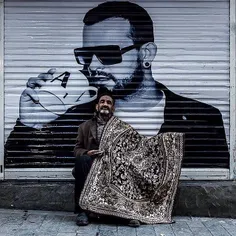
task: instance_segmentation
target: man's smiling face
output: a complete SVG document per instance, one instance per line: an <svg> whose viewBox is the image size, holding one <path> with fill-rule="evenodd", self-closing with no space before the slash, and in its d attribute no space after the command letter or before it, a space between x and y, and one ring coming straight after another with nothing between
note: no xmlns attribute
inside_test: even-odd
<svg viewBox="0 0 236 236"><path fill-rule="evenodd" d="M90 85L92 86L99 87L104 86L111 90L115 96L123 97L136 91L141 84L143 79L143 75L140 62L138 56L139 52L136 48L122 54L122 61L119 63L111 65L103 65L96 55L93 55L91 63L83 68L88 72L87 77ZM111 45L118 45L121 49L133 45L133 41L130 36L130 25L128 21L122 18L111 18L95 24L94 25L84 26L83 37L83 47L91 47Z"/></svg>
<svg viewBox="0 0 236 236"><path fill-rule="evenodd" d="M114 111L114 102L112 98L110 96L104 95L105 96L101 96L101 98L99 100L97 106L96 104L96 109L98 113L99 113L103 116L111 116Z"/></svg>

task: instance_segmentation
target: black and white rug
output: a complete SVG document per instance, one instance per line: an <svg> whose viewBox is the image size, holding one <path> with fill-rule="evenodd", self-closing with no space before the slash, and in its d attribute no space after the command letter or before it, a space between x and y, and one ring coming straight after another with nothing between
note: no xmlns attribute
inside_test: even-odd
<svg viewBox="0 0 236 236"><path fill-rule="evenodd" d="M148 139L147 137L141 135L129 125L116 117L112 117L105 126L102 136L99 149L105 152L102 156L95 159L92 166L80 198L80 205L83 209L102 214L115 216L130 219L137 219L144 223L152 224L161 223L172 223L172 212L174 199L180 175L183 155L184 137L182 133L162 133Z"/></svg>

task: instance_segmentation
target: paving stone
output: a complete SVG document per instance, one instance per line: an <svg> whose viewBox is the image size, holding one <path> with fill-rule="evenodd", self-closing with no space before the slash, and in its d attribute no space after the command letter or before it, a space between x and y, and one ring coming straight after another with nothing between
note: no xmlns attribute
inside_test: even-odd
<svg viewBox="0 0 236 236"><path fill-rule="evenodd" d="M58 233L54 231L55 232L51 232L44 231L40 232L35 232L35 236L56 236Z"/></svg>
<svg viewBox="0 0 236 236"><path fill-rule="evenodd" d="M88 226L82 227L78 227L78 231L77 229L76 234L78 236L95 236L99 231L98 227L100 226L97 224L89 224Z"/></svg>
<svg viewBox="0 0 236 236"><path fill-rule="evenodd" d="M8 236L13 235L14 235L14 236L18 234L15 232L18 232L18 229L6 228L0 228L0 234L1 236L6 235L10 235Z"/></svg>
<svg viewBox="0 0 236 236"><path fill-rule="evenodd" d="M93 223L83 227L78 227L75 223L76 215L70 212L35 211L9 210L0 209L0 236L191 236L236 236L236 219L223 218L195 217L174 217L175 222L177 223L169 224L142 225L138 228L129 227L123 224L115 224L119 222L113 224L101 223Z"/></svg>
<svg viewBox="0 0 236 236"><path fill-rule="evenodd" d="M68 215L70 216L64 216L60 224L58 231L58 233L76 233L76 232L78 229L78 227L75 222L76 216L72 216Z"/></svg>
<svg viewBox="0 0 236 236"><path fill-rule="evenodd" d="M59 233L55 236L77 236L77 234L75 233ZM84 234L84 236L85 236L85 235Z"/></svg>
<svg viewBox="0 0 236 236"><path fill-rule="evenodd" d="M15 235L20 236L35 236L35 234L36 233L32 232L26 230L22 232L19 232Z"/></svg>
<svg viewBox="0 0 236 236"><path fill-rule="evenodd" d="M171 226L175 235L180 236L193 236L193 234L190 229L187 223L183 221L178 222L177 220L176 223L171 224Z"/></svg>
<svg viewBox="0 0 236 236"><path fill-rule="evenodd" d="M18 230L20 226L21 225L13 224L9 224L7 223L3 225L0 227L0 236L1 234L2 233L14 230Z"/></svg>
<svg viewBox="0 0 236 236"><path fill-rule="evenodd" d="M58 232L58 231L63 220L64 216L60 215L46 215L46 216L39 229L38 230L38 231L53 232Z"/></svg>
<svg viewBox="0 0 236 236"><path fill-rule="evenodd" d="M98 235L96 236L117 236L117 226L115 225L108 225L102 224L98 226Z"/></svg>
<svg viewBox="0 0 236 236"><path fill-rule="evenodd" d="M9 230L7 235L12 236L16 236L29 235L35 233L33 232L27 231L25 230L15 229L11 229ZM2 233L0 233L1 236L2 236Z"/></svg>
<svg viewBox="0 0 236 236"><path fill-rule="evenodd" d="M22 214L12 214L8 216L7 221L8 222L5 222L4 226L7 225L5 226L10 225L18 225L18 226L23 224L23 223L27 217L26 215Z"/></svg>
<svg viewBox="0 0 236 236"><path fill-rule="evenodd" d="M235 236L236 234L236 219L221 219L220 221L219 219L219 223L225 230L226 228L226 230L231 236Z"/></svg>
<svg viewBox="0 0 236 236"><path fill-rule="evenodd" d="M141 225L140 227L136 228L137 234L137 236L156 236L156 235L153 225Z"/></svg>
<svg viewBox="0 0 236 236"><path fill-rule="evenodd" d="M206 228L191 228L191 230L194 236L212 236L211 232Z"/></svg>
<svg viewBox="0 0 236 236"><path fill-rule="evenodd" d="M0 232L0 235L3 236L15 236L15 234L6 232Z"/></svg>
<svg viewBox="0 0 236 236"><path fill-rule="evenodd" d="M190 229L194 236L212 236L212 235L209 230L208 230L200 219L196 220L192 220L191 218L191 221L187 221L186 223L187 223Z"/></svg>
<svg viewBox="0 0 236 236"><path fill-rule="evenodd" d="M126 226L118 226L117 229L117 236L127 236L125 235L132 236L136 236L136 230L137 229Z"/></svg>
<svg viewBox="0 0 236 236"><path fill-rule="evenodd" d="M8 220L12 214L13 213L4 213L6 214L2 213L2 215L0 212L0 226L1 226L7 222L8 222Z"/></svg>
<svg viewBox="0 0 236 236"><path fill-rule="evenodd" d="M0 219L1 223L0 230L0 235L8 234L9 235L16 235L19 230L19 229L22 225L25 219L24 216L24 214L7 214L5 218L3 217L3 213L1 214L0 212Z"/></svg>
<svg viewBox="0 0 236 236"><path fill-rule="evenodd" d="M29 214L25 220L24 220L22 224L19 228L20 229L25 230L29 230L33 231L39 229L43 221L46 216L47 215L35 214Z"/></svg>
<svg viewBox="0 0 236 236"><path fill-rule="evenodd" d="M174 236L174 234L173 230L171 226L171 224L157 224L153 226L156 234L156 236Z"/></svg>
<svg viewBox="0 0 236 236"><path fill-rule="evenodd" d="M203 223L214 236L230 236L230 235L226 229L221 225L219 223L219 219L215 218L217 219L209 219L208 221L204 221ZM236 235L236 232L235 233Z"/></svg>

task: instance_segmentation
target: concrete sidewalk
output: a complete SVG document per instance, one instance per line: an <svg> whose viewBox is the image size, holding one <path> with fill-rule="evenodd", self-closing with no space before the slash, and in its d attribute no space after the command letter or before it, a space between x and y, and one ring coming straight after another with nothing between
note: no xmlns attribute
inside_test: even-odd
<svg viewBox="0 0 236 236"><path fill-rule="evenodd" d="M79 227L75 224L75 214L68 212L38 211L30 210L28 211L20 210L0 209L0 236L79 236L188 236L192 235L205 236L236 236L236 219L218 218L182 217L172 217L176 222L173 224L143 225L138 228L131 228L123 225L105 224L90 224L89 226Z"/></svg>

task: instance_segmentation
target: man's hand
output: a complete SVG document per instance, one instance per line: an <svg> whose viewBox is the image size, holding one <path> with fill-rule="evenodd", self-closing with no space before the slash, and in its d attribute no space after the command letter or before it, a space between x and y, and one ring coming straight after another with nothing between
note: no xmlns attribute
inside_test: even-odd
<svg viewBox="0 0 236 236"><path fill-rule="evenodd" d="M38 77L30 77L26 85L27 87L22 93L20 98L19 111L19 117L21 122L26 125L30 127L36 128L38 129L43 127L43 125L54 120L59 116L46 110L41 106L39 97L37 92L37 88L39 88L43 87L46 83L48 81L53 79L53 75L56 71L55 69L51 69L46 73L42 73L38 75Z"/></svg>
<svg viewBox="0 0 236 236"><path fill-rule="evenodd" d="M104 151L96 150L91 150L87 152L87 155L92 156L100 156L103 152Z"/></svg>

